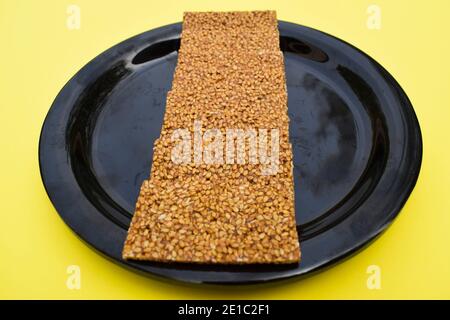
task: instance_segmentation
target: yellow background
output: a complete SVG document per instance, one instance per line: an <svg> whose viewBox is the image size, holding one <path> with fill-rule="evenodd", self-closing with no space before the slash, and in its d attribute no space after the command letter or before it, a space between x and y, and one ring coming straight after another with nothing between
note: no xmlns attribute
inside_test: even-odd
<svg viewBox="0 0 450 320"><path fill-rule="evenodd" d="M301 299L324 298L450 298L450 153L449 149L450 137L450 1L381 1L255 1L231 0L221 1L143 0L109 1L75 0L36 1L0 0L0 139L1 143L0 174L0 298L156 298L167 299L228 298ZM249 10L253 9L276 9L279 19L298 23L330 33L351 43L369 54L389 70L409 95L421 124L424 143L424 155L421 173L415 189L399 217L383 236L361 253L327 271L301 281L242 287L191 286L150 279L124 269L105 259L84 245L65 225L52 207L41 182L38 163L38 138L44 118L55 96L72 75L98 54L117 43L134 35L156 27L180 21L184 10ZM381 30L369 30L366 25L368 6L373 3L379 5L382 15ZM81 10L81 30L69 30L66 26L68 4L77 4ZM81 290L68 290L66 284L68 265L79 265L81 269ZM374 264L381 267L381 290L369 290L366 285L368 266Z"/></svg>

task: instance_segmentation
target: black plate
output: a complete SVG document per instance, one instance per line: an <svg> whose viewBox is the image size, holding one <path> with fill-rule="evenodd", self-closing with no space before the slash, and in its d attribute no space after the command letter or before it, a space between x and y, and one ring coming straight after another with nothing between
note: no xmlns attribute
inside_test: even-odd
<svg viewBox="0 0 450 320"><path fill-rule="evenodd" d="M327 34L295 24L279 22L280 44L285 57L288 92L288 104L291 121L290 133L294 152L296 213L302 249L302 262L294 266L221 266L133 262L121 260L121 251L141 183L147 176L151 166L153 142L160 134L167 92L170 88L177 57L181 24L174 24L146 32L125 41L104 52L89 63L69 81L55 99L42 128L39 150L41 175L49 197L62 218L83 240L108 257L121 264L149 274L196 283L253 283L287 278L307 274L339 261L362 247L383 231L397 215L414 187L421 165L422 145L419 125L408 98L390 74L371 58L352 46Z"/></svg>

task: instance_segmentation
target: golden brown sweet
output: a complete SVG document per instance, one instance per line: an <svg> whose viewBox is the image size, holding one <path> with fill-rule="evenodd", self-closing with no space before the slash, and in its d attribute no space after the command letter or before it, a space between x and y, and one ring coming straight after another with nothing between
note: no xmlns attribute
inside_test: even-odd
<svg viewBox="0 0 450 320"><path fill-rule="evenodd" d="M276 15L271 11L255 12L205 13L185 13L184 18L181 46L172 88L167 97L166 111L160 138L155 142L153 160L150 179L144 182L141 188L134 215L123 250L123 257L127 259L205 263L244 264L251 263L291 263L300 261L300 253L295 218L292 167L292 151L288 135L287 97L283 58L279 48ZM236 136L228 136L230 128L236 134L239 128L244 135L240 143ZM184 158L173 153L184 142ZM174 132L183 129L184 139L174 139ZM273 130L277 130L277 146L272 144ZM274 150L278 150L277 158L270 158ZM239 150L245 156L238 158ZM261 151L267 142L265 153Z"/></svg>

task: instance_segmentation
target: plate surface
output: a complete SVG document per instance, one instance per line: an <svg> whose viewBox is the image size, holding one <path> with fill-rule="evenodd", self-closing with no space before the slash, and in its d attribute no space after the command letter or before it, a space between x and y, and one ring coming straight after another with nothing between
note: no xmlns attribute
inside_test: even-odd
<svg viewBox="0 0 450 320"><path fill-rule="evenodd" d="M159 136L165 108L166 93L170 90L180 42L181 23L175 24L149 31L129 39L109 49L90 62L69 81L57 96L45 120L41 134L39 150L40 171L47 193L60 216L77 235L91 246L116 262L147 274L195 283L256 283L309 274L339 261L361 248L382 232L398 214L413 189L419 173L422 155L422 143L419 125L408 98L390 74L371 58L345 42L324 33L303 26L279 21L280 45L285 57L291 141L293 145L296 217L301 241L302 260L298 265L282 266L217 266L123 261L121 251L142 181L148 177L151 166L153 141Z"/></svg>

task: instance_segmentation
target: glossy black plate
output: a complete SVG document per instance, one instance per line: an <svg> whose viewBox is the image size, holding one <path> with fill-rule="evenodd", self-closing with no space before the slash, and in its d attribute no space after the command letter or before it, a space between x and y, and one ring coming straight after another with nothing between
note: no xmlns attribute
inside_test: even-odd
<svg viewBox="0 0 450 320"><path fill-rule="evenodd" d="M89 63L70 80L57 96L45 120L40 138L39 159L42 178L49 197L62 218L79 237L106 256L123 265L147 274L196 283L255 283L309 274L341 260L362 247L383 231L396 217L414 187L421 165L422 145L419 125L409 100L398 84L386 70L362 52L348 44L327 34L302 26L280 21L280 45L285 57L288 93L288 104L291 121L290 133L294 151L296 212L303 258L299 265L281 266L220 266L132 262L122 260L121 251L141 183L147 176L151 166L153 141L159 136L164 113L166 94L170 88L177 57L181 24L174 24L146 32L125 41L104 52Z"/></svg>

